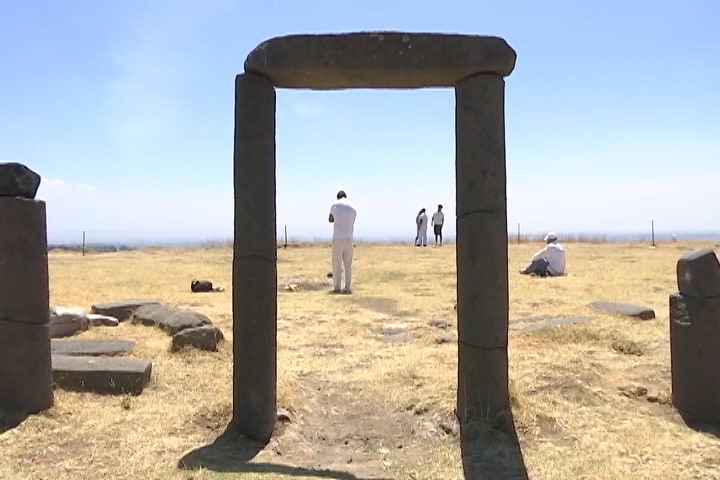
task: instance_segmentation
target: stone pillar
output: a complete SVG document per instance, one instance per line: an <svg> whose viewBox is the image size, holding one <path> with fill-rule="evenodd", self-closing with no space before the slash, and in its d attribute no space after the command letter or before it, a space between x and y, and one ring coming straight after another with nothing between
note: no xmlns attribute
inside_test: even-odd
<svg viewBox="0 0 720 480"><path fill-rule="evenodd" d="M508 337L508 263L504 113L504 81L500 76L481 74L464 79L456 85L456 169L457 247L458 382L457 414L462 426L475 418L493 420L509 411L507 341Z"/></svg>
<svg viewBox="0 0 720 480"><path fill-rule="evenodd" d="M45 202L19 196L2 196L7 192L0 191L0 409L13 412L34 413L49 408L53 402L49 331L49 300ZM0 177L9 176L7 165L0 165ZM0 187L8 187L7 178L0 178ZM37 185L28 196L34 197ZM39 176L24 168L35 176L39 186Z"/></svg>
<svg viewBox="0 0 720 480"><path fill-rule="evenodd" d="M247 437L260 441L269 441L273 431L276 417L276 353L277 311L275 131L275 91L272 83L262 75L249 73L236 76L234 165L235 223L233 270L233 427Z"/></svg>
<svg viewBox="0 0 720 480"><path fill-rule="evenodd" d="M692 420L720 424L720 377L717 373L717 368L720 363L720 265L714 252L707 248L690 253L678 261L677 269L679 293L670 296L670 333L671 355L672 395L673 405L684 415Z"/></svg>

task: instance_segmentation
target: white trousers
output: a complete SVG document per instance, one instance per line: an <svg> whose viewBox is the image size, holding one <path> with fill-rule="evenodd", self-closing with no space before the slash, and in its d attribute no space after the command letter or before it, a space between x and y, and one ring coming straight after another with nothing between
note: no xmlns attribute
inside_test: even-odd
<svg viewBox="0 0 720 480"><path fill-rule="evenodd" d="M418 231L418 236L417 245L427 245L427 227L423 228L419 228Z"/></svg>
<svg viewBox="0 0 720 480"><path fill-rule="evenodd" d="M352 239L334 239L332 246L332 258L333 280L333 289L337 291L341 289L341 278L343 270L345 275L345 289L350 291L352 280L353 241Z"/></svg>

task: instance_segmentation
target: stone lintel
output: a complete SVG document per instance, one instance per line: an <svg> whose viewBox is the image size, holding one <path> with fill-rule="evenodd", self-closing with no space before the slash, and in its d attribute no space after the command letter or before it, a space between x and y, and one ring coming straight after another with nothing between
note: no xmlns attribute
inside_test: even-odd
<svg viewBox="0 0 720 480"><path fill-rule="evenodd" d="M467 77L479 74L491 74L503 77L513 72L517 55L503 38L490 36L382 31L310 35L291 35L272 38L260 44L247 56L244 70L268 76L276 87L315 89L450 87Z"/></svg>

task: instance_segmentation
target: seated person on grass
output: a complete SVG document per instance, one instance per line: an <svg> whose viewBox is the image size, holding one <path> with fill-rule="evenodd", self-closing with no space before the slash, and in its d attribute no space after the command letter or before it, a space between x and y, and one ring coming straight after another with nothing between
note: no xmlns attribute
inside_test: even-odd
<svg viewBox="0 0 720 480"><path fill-rule="evenodd" d="M527 267L520 271L521 274L528 274L542 277L551 276L560 276L565 275L566 261L564 247L559 243L555 233L549 232L544 239L548 244L544 248L533 256L531 262Z"/></svg>

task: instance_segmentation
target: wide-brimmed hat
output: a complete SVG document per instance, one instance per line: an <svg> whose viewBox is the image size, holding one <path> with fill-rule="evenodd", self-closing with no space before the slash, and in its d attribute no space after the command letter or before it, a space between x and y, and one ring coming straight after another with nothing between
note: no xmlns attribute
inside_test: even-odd
<svg viewBox="0 0 720 480"><path fill-rule="evenodd" d="M544 241L557 241L557 236L554 232L550 232L544 237Z"/></svg>

